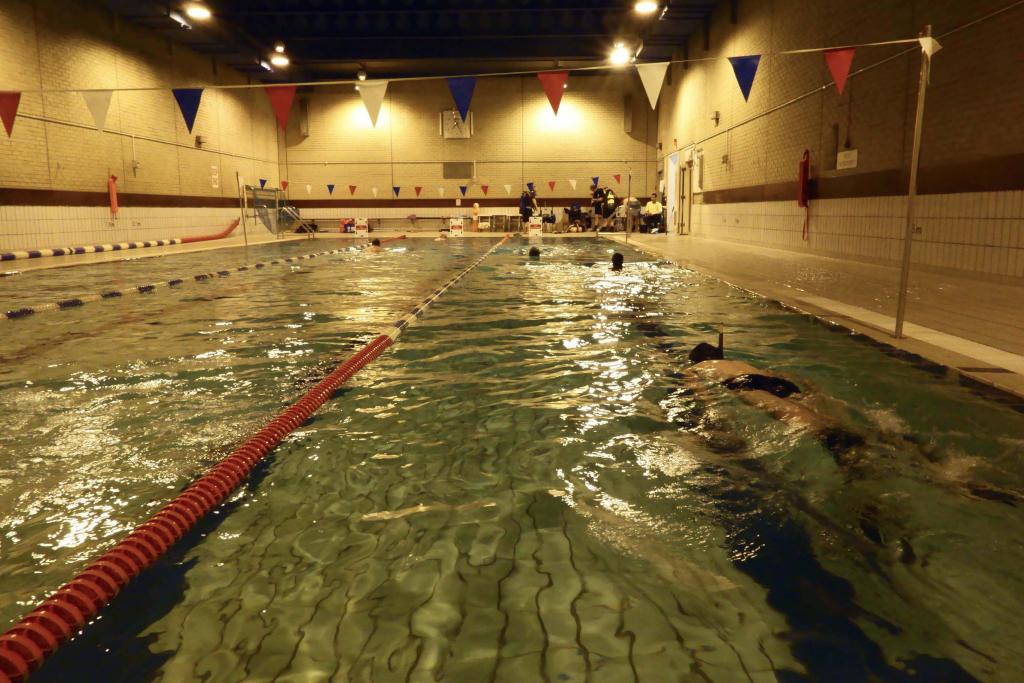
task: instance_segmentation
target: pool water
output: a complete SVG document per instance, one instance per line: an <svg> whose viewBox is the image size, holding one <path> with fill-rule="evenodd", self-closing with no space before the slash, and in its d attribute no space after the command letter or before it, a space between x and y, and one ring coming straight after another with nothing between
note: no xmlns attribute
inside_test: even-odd
<svg viewBox="0 0 1024 683"><path fill-rule="evenodd" d="M1023 517L1016 493L1024 490L1024 415L933 370L718 282L626 248L626 269L616 274L606 267L613 244L591 239L543 240L541 260L527 260L525 239L501 247L439 300L398 342L280 447L228 503L119 597L84 634L60 651L34 678L67 681L88 670L95 680L212 681L1016 681L1024 677ZM0 406L9 423L0 440L2 523L0 585L5 623L29 608L359 346L494 243L483 239L439 244L417 240L380 254L349 253L318 262L12 322L0 345ZM727 356L787 373L869 439L851 458L837 458L820 443L715 388L694 394L681 376L689 348L725 329ZM725 448L707 435L708 415L729 440Z"/></svg>

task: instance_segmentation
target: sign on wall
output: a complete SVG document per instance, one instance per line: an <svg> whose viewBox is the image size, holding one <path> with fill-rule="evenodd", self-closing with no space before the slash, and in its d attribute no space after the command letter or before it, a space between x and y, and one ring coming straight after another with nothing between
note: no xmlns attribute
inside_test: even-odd
<svg viewBox="0 0 1024 683"><path fill-rule="evenodd" d="M211 165L210 170L211 175L210 176L211 187L214 189L219 189L220 185L220 171L219 166L215 165Z"/></svg>
<svg viewBox="0 0 1024 683"><path fill-rule="evenodd" d="M856 168L858 164L858 149L853 149L851 150L845 150L838 153L837 157L836 170L842 170Z"/></svg>

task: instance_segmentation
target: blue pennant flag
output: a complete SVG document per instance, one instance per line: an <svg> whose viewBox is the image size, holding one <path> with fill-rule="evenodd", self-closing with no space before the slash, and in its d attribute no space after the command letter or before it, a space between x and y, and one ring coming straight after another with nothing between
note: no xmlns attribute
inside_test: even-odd
<svg viewBox="0 0 1024 683"><path fill-rule="evenodd" d="M597 186L599 183L599 176L596 176L592 177L592 185Z"/></svg>
<svg viewBox="0 0 1024 683"><path fill-rule="evenodd" d="M728 57L732 66L738 83L745 100L748 101L752 86L758 67L761 55L750 55L750 56Z"/></svg>
<svg viewBox="0 0 1024 683"><path fill-rule="evenodd" d="M468 114L477 78L473 77L463 77L461 78L448 78L447 81L454 101L462 119L465 123Z"/></svg>
<svg viewBox="0 0 1024 683"><path fill-rule="evenodd" d="M400 187L398 186L393 186L393 191L395 196L398 197L400 193Z"/></svg>
<svg viewBox="0 0 1024 683"><path fill-rule="evenodd" d="M335 185L335 184L327 184L327 188L330 196L331 194L332 196Z"/></svg>
<svg viewBox="0 0 1024 683"><path fill-rule="evenodd" d="M259 178L260 187L261 189L265 188L266 182L267 184L267 179L261 178L260 180Z"/></svg>
<svg viewBox="0 0 1024 683"><path fill-rule="evenodd" d="M176 100L188 130L191 134L194 125L203 92L203 88L195 89L173 89L172 92Z"/></svg>
<svg viewBox="0 0 1024 683"><path fill-rule="evenodd" d="M535 191L535 187L534 182L528 182L527 185L528 190L532 193Z"/></svg>
<svg viewBox="0 0 1024 683"><path fill-rule="evenodd" d="M465 196L467 192L468 188L468 186L462 185L464 186L459 186L459 189L462 195Z"/></svg>

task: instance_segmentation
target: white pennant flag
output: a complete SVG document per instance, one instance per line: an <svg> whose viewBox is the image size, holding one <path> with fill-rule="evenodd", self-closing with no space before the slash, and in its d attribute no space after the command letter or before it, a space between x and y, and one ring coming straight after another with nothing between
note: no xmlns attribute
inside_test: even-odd
<svg viewBox="0 0 1024 683"><path fill-rule="evenodd" d="M577 186L577 180L575 179L569 179L568 183L569 182L573 190L576 190Z"/></svg>
<svg viewBox="0 0 1024 683"><path fill-rule="evenodd" d="M112 90L96 90L92 91L81 91L81 94L88 108L94 119L97 130L103 131L105 127L105 122L109 109L113 92Z"/></svg>
<svg viewBox="0 0 1024 683"><path fill-rule="evenodd" d="M939 51L942 47L936 39L932 37L925 37L923 36L918 39L922 49L929 58Z"/></svg>
<svg viewBox="0 0 1024 683"><path fill-rule="evenodd" d="M650 102L652 109L656 108L657 102L663 85L665 74L669 66L669 62L637 64L636 68Z"/></svg>
<svg viewBox="0 0 1024 683"><path fill-rule="evenodd" d="M510 196L511 194L512 189L512 185L508 184L505 184L504 187L506 194Z"/></svg>
<svg viewBox="0 0 1024 683"><path fill-rule="evenodd" d="M378 81L365 81L360 83L359 90L365 108L370 118L373 127L376 127L380 111L386 92L388 81L384 80Z"/></svg>
<svg viewBox="0 0 1024 683"><path fill-rule="evenodd" d="M443 197L444 195L444 189L445 188L441 187L436 188L438 189L439 196Z"/></svg>
<svg viewBox="0 0 1024 683"><path fill-rule="evenodd" d="M371 189L372 193L375 198L378 196L378 188L376 187L372 187Z"/></svg>
<svg viewBox="0 0 1024 683"><path fill-rule="evenodd" d="M307 194L311 194L311 190L312 188L311 184L306 184L305 188L307 193Z"/></svg>

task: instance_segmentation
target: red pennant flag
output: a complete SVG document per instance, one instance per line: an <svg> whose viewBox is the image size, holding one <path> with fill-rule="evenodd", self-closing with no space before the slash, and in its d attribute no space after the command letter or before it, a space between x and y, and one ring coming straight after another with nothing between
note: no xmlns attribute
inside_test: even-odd
<svg viewBox="0 0 1024 683"><path fill-rule="evenodd" d="M615 174L613 176L616 182L616 183L621 184L621 174Z"/></svg>
<svg viewBox="0 0 1024 683"><path fill-rule="evenodd" d="M355 191L356 193L357 186L355 185L349 185L350 193L350 195L354 195Z"/></svg>
<svg viewBox="0 0 1024 683"><path fill-rule="evenodd" d="M21 91L0 91L0 117L9 138L12 134L16 114L20 103Z"/></svg>
<svg viewBox="0 0 1024 683"><path fill-rule="evenodd" d="M855 51L854 47L853 48L840 49L828 50L824 52L826 62L836 86L838 93L842 95L849 72L853 61Z"/></svg>
<svg viewBox="0 0 1024 683"><path fill-rule="evenodd" d="M419 197L423 188L421 187L423 186L415 186L414 189L417 197Z"/></svg>
<svg viewBox="0 0 1024 683"><path fill-rule="evenodd" d="M554 191L556 185L556 181L549 181L548 184L551 191Z"/></svg>
<svg viewBox="0 0 1024 683"><path fill-rule="evenodd" d="M289 116L297 86L274 86L264 88L280 127L282 130L286 129Z"/></svg>
<svg viewBox="0 0 1024 683"><path fill-rule="evenodd" d="M568 78L568 72L561 71L559 72L545 72L536 74L539 80L540 80L554 112L557 115Z"/></svg>
<svg viewBox="0 0 1024 683"><path fill-rule="evenodd" d="M489 188L489 185L481 185L481 189L484 195L487 196Z"/></svg>
<svg viewBox="0 0 1024 683"><path fill-rule="evenodd" d="M281 186L282 190L287 190L290 181L284 180L281 181Z"/></svg>

